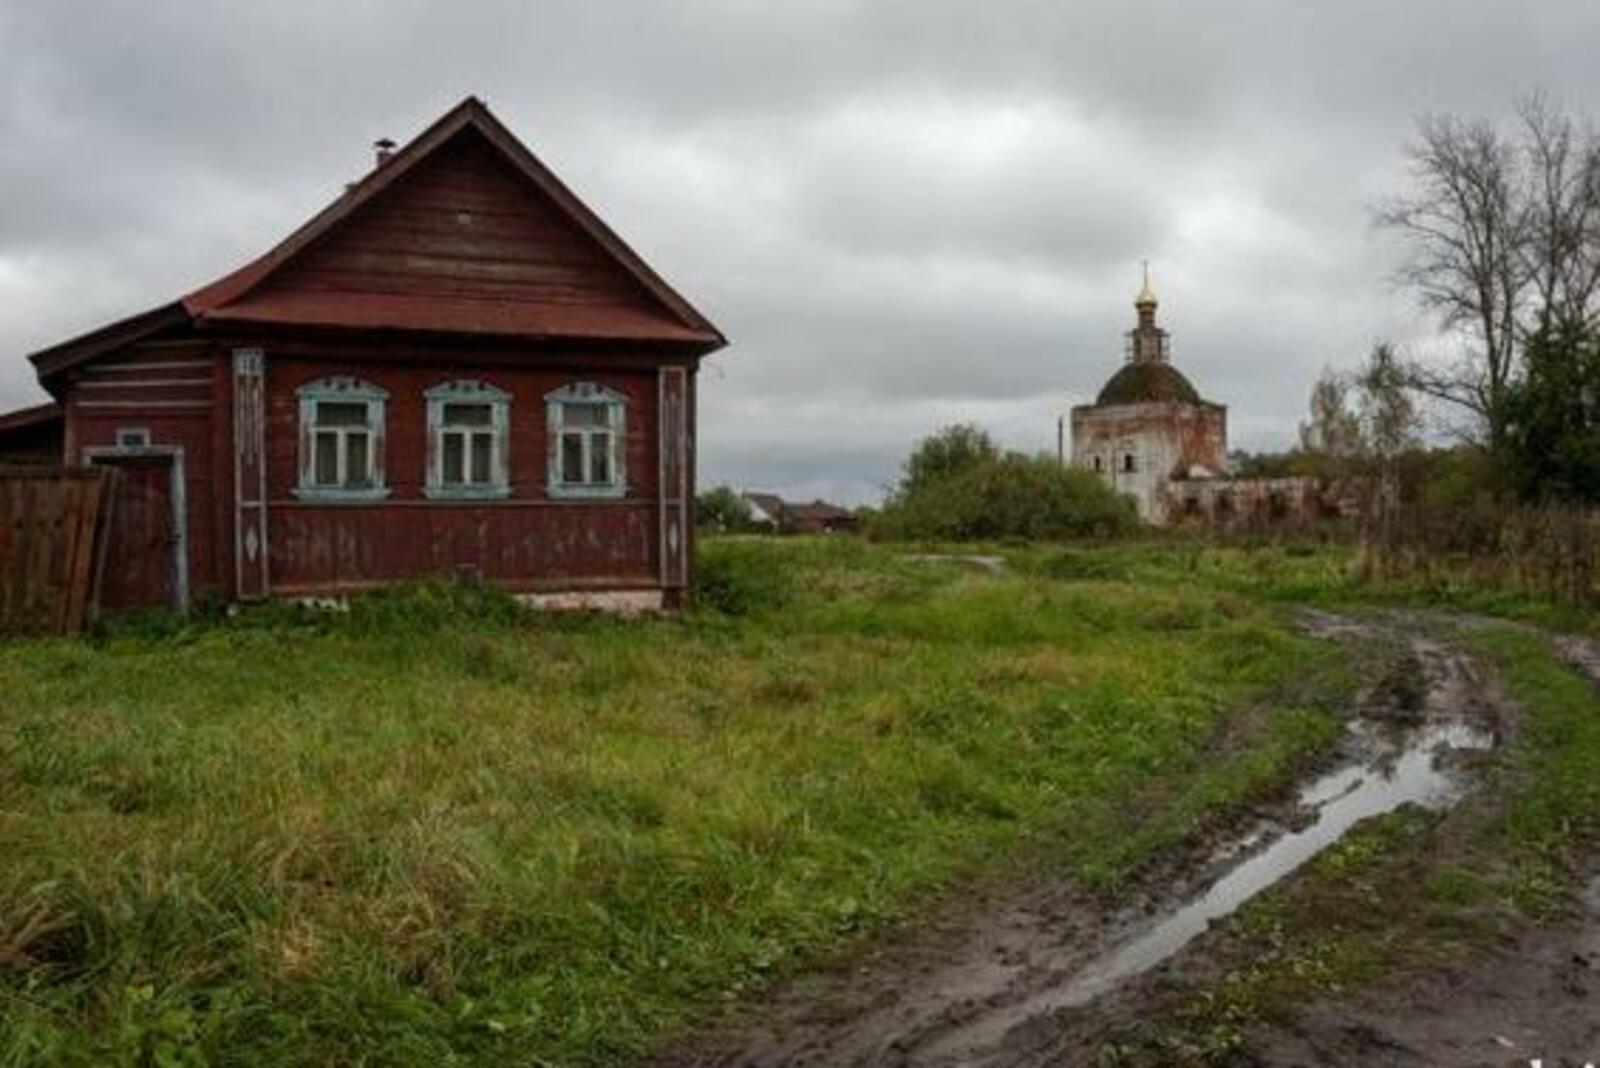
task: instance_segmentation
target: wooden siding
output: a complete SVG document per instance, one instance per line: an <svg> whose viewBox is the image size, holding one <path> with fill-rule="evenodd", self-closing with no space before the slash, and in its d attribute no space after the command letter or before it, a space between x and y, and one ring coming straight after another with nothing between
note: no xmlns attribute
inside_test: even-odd
<svg viewBox="0 0 1600 1068"><path fill-rule="evenodd" d="M589 333L616 337L689 334L610 254L537 190L530 187L476 131L465 130L238 301L210 314L217 318L275 322L286 321L403 326L487 332L539 332L542 323L553 334Z"/></svg>
<svg viewBox="0 0 1600 1068"><path fill-rule="evenodd" d="M73 462L82 464L89 455L117 447L120 430L148 430L151 446L181 449L184 455L185 538L188 554L188 580L192 590L232 594L232 554L226 547L231 538L231 458L218 452L219 438L227 433L228 407L222 396L228 379L209 342L139 344L99 359L73 372L66 407L67 450ZM227 459L226 470L217 465Z"/></svg>
<svg viewBox="0 0 1600 1068"><path fill-rule="evenodd" d="M274 357L269 347L266 358L266 433L269 569L275 594L364 587L389 581L471 573L516 590L654 587L660 583L656 375L653 370L600 370L580 365L563 367L424 365ZM314 503L296 499L300 457L298 388L332 375L354 377L387 390L383 464L390 496L380 503ZM424 493L428 456L425 392L435 385L463 378L479 379L509 393L509 498L496 501L429 500ZM552 501L546 492L549 435L544 395L576 381L593 381L627 396L626 495L621 501Z"/></svg>
<svg viewBox="0 0 1600 1068"><path fill-rule="evenodd" d="M654 502L554 504L524 501L485 504L401 502L354 506L299 504L273 508L270 514L270 564L275 594L303 594L358 589L395 581L469 576L514 590L627 589L657 587L655 548L659 512Z"/></svg>

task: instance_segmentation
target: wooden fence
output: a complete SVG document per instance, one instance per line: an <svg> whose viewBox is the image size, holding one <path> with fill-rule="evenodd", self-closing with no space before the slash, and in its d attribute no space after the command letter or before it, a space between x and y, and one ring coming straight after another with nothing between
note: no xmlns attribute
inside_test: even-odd
<svg viewBox="0 0 1600 1068"><path fill-rule="evenodd" d="M116 474L112 469L0 465L0 634L74 634L92 619L97 608L99 577Z"/></svg>

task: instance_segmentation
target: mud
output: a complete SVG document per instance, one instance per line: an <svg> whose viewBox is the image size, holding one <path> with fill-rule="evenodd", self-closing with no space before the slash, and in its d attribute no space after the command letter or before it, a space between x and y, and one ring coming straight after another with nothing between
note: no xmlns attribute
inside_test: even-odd
<svg viewBox="0 0 1600 1068"><path fill-rule="evenodd" d="M1526 1068L1538 1061L1546 1068L1600 1064L1600 879L1589 885L1577 919L1556 929L1535 931L1491 958L1407 983L1403 989L1369 990L1351 1000L1307 1006L1288 1026L1259 1032L1251 1037L1250 1064L1275 1068L1327 1068L1360 1065L1375 1068L1469 1068Z"/></svg>
<svg viewBox="0 0 1600 1068"><path fill-rule="evenodd" d="M1564 1068L1600 1064L1600 877L1592 877L1568 922L1524 934L1517 941L1465 966L1371 989L1350 998L1307 1006L1286 1026L1258 1030L1249 1039L1248 1063L1267 1068L1328 1068L1357 1065L1391 1068L1446 1066L1466 1068ZM1562 636L1552 642L1571 666L1600 685L1600 647L1590 639Z"/></svg>
<svg viewBox="0 0 1600 1068"><path fill-rule="evenodd" d="M1507 713L1464 652L1393 618L1362 621L1309 612L1306 629L1331 640L1387 643L1393 667L1357 701L1338 764L1251 826L1154 867L1120 907L1107 906L1066 883L1046 880L1021 893L983 902L905 937L843 970L798 980L716 1035L675 1051L659 1063L677 1066L883 1065L919 1066L1073 1064L1111 1025L1139 1012L1145 989L1171 963L1203 949L1206 932L1251 898L1286 877L1365 819L1407 803L1442 809L1454 802L1469 781L1471 753L1494 746L1507 725Z"/></svg>

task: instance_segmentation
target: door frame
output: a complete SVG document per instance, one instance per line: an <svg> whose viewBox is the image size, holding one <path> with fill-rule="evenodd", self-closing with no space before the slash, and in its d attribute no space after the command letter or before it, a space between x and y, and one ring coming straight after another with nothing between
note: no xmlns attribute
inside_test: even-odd
<svg viewBox="0 0 1600 1068"><path fill-rule="evenodd" d="M190 607L187 544L184 450L182 446L144 445L86 446L82 451L84 461L89 464L115 465L118 460L133 459L167 459L170 466L170 486L169 493L173 534L170 570L172 590L172 609L187 616Z"/></svg>

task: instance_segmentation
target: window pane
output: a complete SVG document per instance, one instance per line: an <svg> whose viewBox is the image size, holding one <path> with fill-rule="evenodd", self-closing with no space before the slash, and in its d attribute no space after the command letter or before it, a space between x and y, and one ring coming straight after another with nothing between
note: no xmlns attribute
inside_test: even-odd
<svg viewBox="0 0 1600 1068"><path fill-rule="evenodd" d="M460 485L464 480L463 436L455 433L442 434L442 480L445 485Z"/></svg>
<svg viewBox="0 0 1600 1068"><path fill-rule="evenodd" d="M317 433L314 438L313 484L324 486L331 486L338 484L338 435L334 433Z"/></svg>
<svg viewBox="0 0 1600 1068"><path fill-rule="evenodd" d="M492 435L478 432L471 437L471 481L476 484L489 484L491 479Z"/></svg>
<svg viewBox="0 0 1600 1068"><path fill-rule="evenodd" d="M366 427L368 423L368 404L364 402L336 402L318 401L316 407L316 425L324 427Z"/></svg>
<svg viewBox="0 0 1600 1068"><path fill-rule="evenodd" d="M562 482L579 485L584 482L583 457L583 434L569 432L561 434L560 461Z"/></svg>
<svg viewBox="0 0 1600 1068"><path fill-rule="evenodd" d="M595 433L590 436L591 481L598 484L608 484L612 481L611 474L610 452L612 436L608 433Z"/></svg>
<svg viewBox="0 0 1600 1068"><path fill-rule="evenodd" d="M347 459L345 485L359 487L368 485L370 481L370 473L368 459L369 435L364 432L354 432L346 434Z"/></svg>
<svg viewBox="0 0 1600 1068"><path fill-rule="evenodd" d="M464 403L446 403L443 407L443 425L451 426L487 427L492 425L492 406L488 404Z"/></svg>
<svg viewBox="0 0 1600 1068"><path fill-rule="evenodd" d="M563 404L562 426L569 428L609 426L608 405L603 403L570 402Z"/></svg>

